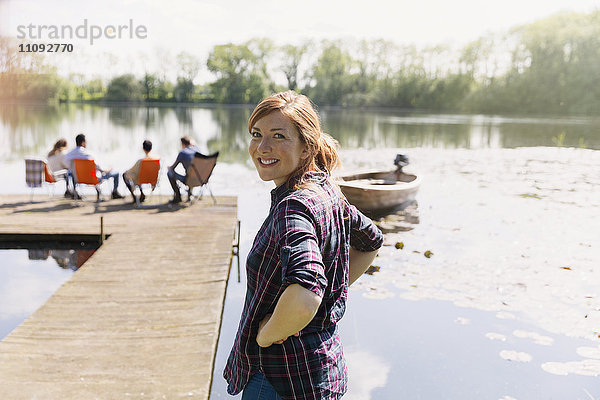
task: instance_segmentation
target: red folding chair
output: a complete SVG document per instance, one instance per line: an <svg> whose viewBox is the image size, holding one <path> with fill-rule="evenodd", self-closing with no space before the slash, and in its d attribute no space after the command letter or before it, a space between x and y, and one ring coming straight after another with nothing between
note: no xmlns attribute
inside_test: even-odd
<svg viewBox="0 0 600 400"><path fill-rule="evenodd" d="M76 200L79 197L76 190L78 185L90 185L95 187L97 194L97 201L100 201L100 182L97 176L96 171L96 165L94 160L77 159L73 159L74 171L74 188L75 192L74 195Z"/></svg>
<svg viewBox="0 0 600 400"><path fill-rule="evenodd" d="M158 185L158 181L160 168L160 159L148 158L146 159L142 159L141 162L137 182L134 182L135 185L140 187L141 192L141 185L146 184L150 184L153 192ZM140 198L136 196L136 205L140 208Z"/></svg>

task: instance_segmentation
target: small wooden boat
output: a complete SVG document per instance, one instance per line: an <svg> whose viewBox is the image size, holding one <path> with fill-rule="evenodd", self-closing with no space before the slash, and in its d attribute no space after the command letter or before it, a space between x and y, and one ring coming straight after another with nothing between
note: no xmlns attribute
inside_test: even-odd
<svg viewBox="0 0 600 400"><path fill-rule="evenodd" d="M396 156L395 163L398 169L390 171L368 171L360 173L344 175L338 177L337 182L342 192L346 197L350 203L357 207L360 211L370 216L381 215L400 209L413 201L421 183L420 177L412 174L408 174L402 171L402 167L408 164L408 159L404 156Z"/></svg>

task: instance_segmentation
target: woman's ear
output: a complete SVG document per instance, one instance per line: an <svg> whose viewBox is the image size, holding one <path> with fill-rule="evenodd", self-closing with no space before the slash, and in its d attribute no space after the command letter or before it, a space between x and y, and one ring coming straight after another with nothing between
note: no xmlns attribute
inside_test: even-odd
<svg viewBox="0 0 600 400"><path fill-rule="evenodd" d="M308 158L310 154L308 150L308 146L305 144L303 147L303 149L300 156L301 159L304 160Z"/></svg>

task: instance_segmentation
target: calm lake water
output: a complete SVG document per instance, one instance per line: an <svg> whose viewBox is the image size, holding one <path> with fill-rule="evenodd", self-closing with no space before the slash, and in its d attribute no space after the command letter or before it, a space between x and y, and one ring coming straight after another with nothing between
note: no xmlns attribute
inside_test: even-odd
<svg viewBox="0 0 600 400"><path fill-rule="evenodd" d="M0 250L0 340L6 336L44 303L95 251L94 249L82 249L57 248L52 246L38 247L33 249L15 248L7 248L3 243Z"/></svg>
<svg viewBox="0 0 600 400"><path fill-rule="evenodd" d="M381 270L360 279L351 289L348 310L340 326L350 373L349 399L600 399L600 205L600 120L591 118L533 118L325 109L321 111L325 130L340 141L344 168L389 168L396 152L409 154L412 170L425 178L417 198L420 219L405 231L386 233L386 243L375 263ZM237 195L242 229L240 250L242 265L239 284L235 261L228 288L211 399L228 398L221 372L237 328L245 287L244 261L255 234L268 212L270 184L259 181L247 157L247 119L251 110L244 107L177 108L167 107L101 107L86 105L63 105L59 109L29 106L1 106L0 111L0 168L4 169L1 193L26 193L23 157L44 155L59 136L71 142L77 133L86 132L89 147L101 164L123 171L141 156L141 142L147 138L153 141L156 153L166 166L175 159L181 135L191 135L205 151L220 151L219 162L210 181L215 195ZM163 170L159 192L171 193ZM400 240L405 245L402 251L393 246ZM427 249L434 253L430 259L422 256Z"/></svg>
<svg viewBox="0 0 600 400"><path fill-rule="evenodd" d="M144 138L152 140L158 153L172 157L179 146L177 138L188 134L206 149L221 152L220 161L246 163L247 121L252 109L248 107L130 107L122 106L104 107L89 105L63 105L56 107L1 104L0 109L0 139L3 145L0 149L0 157L4 160L18 160L27 155L44 155L58 137L65 137L71 143L77 133L84 132L88 138L88 147L111 162L119 159L117 155L126 155L123 165L128 165ZM405 148L422 147L478 149L487 148L509 148L539 146L555 146L558 140L564 147L581 147L600 150L600 119L581 117L534 118L478 115L436 114L395 111L369 111L325 108L321 110L324 129L340 142L342 148Z"/></svg>

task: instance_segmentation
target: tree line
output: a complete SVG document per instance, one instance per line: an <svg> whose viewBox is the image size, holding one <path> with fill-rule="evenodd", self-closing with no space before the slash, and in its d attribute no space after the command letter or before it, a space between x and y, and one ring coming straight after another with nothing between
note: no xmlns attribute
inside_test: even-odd
<svg viewBox="0 0 600 400"><path fill-rule="evenodd" d="M77 101L103 101L254 104L270 93L290 89L306 94L318 105L381 107L461 112L503 113L600 114L600 10L589 13L560 13L532 23L516 27L507 32L486 35L458 49L443 45L420 48L384 40L341 41L327 40L296 45L276 45L272 40L261 38L238 44L231 43L214 46L204 61L185 51L176 56L177 79L170 82L162 73L146 72L142 77L128 74L115 77L107 82L97 79L85 81L82 76L60 77L55 68L47 66L34 53L18 57L7 38L0 41L0 97L22 100ZM207 84L193 84L203 65L215 78Z"/></svg>

